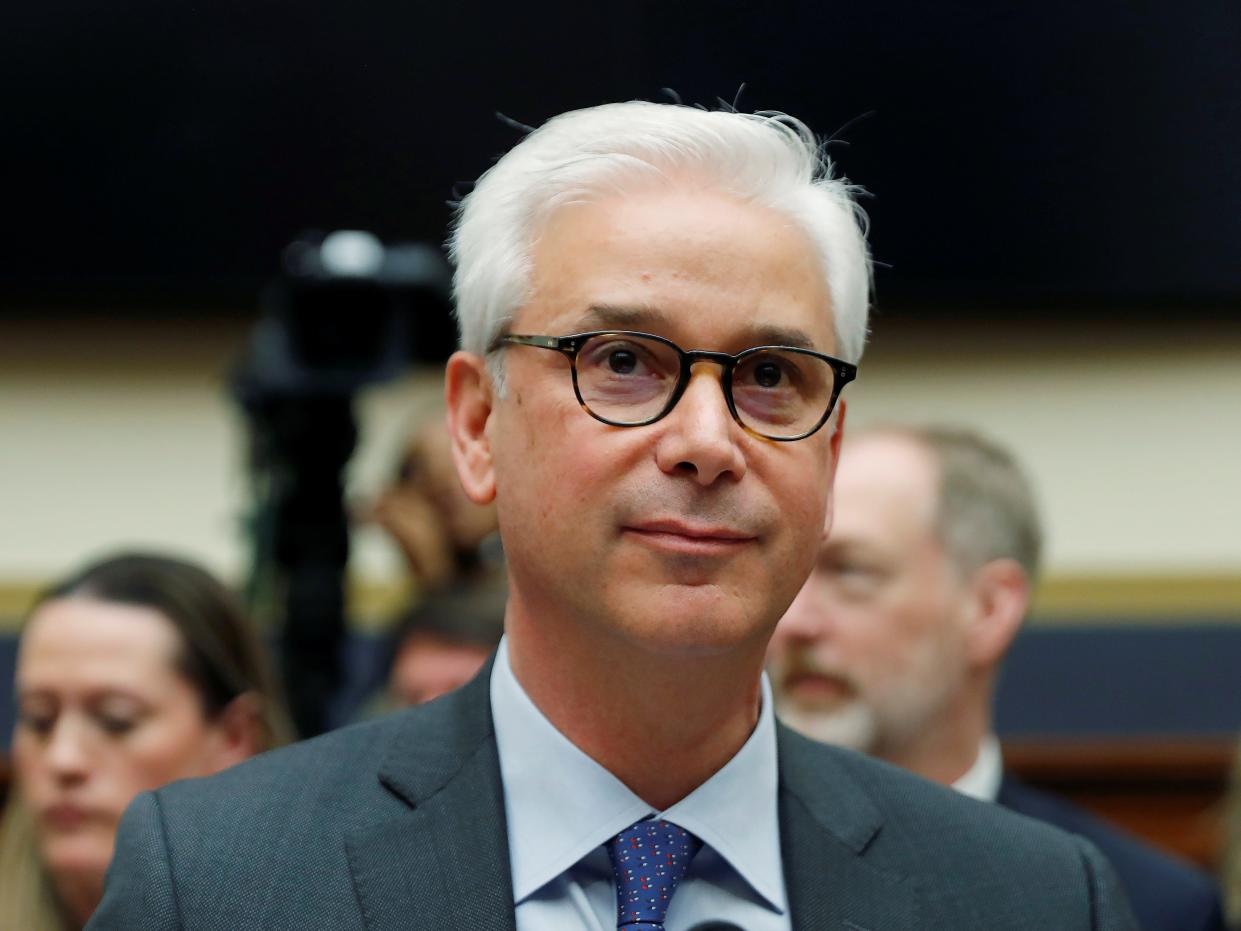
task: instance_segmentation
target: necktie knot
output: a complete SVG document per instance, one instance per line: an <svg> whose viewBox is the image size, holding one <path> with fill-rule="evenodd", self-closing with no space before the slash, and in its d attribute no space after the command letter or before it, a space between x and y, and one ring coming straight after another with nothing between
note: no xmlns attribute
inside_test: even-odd
<svg viewBox="0 0 1241 931"><path fill-rule="evenodd" d="M688 870L691 861L702 845L701 841L685 830L667 821L648 819L637 823L621 832L609 842L608 849L617 888L617 931L663 931L665 918L672 895Z"/></svg>

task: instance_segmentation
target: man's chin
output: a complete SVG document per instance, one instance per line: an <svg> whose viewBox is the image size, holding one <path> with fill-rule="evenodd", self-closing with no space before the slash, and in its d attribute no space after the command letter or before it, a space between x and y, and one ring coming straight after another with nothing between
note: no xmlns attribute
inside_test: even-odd
<svg viewBox="0 0 1241 931"><path fill-rule="evenodd" d="M654 637L704 645L731 646L752 642L761 637L763 649L769 625L760 619L773 613L759 599L738 594L735 587L714 583L699 585L672 584L664 583L649 586L634 592L625 600L630 627L637 630L649 630Z"/></svg>
<svg viewBox="0 0 1241 931"><path fill-rule="evenodd" d="M618 632L638 649L658 654L706 657L735 653L739 649L754 650L761 656L761 640L755 647L756 635L750 624L726 616L714 615L694 616L687 613L662 619L662 623L648 615L624 625Z"/></svg>

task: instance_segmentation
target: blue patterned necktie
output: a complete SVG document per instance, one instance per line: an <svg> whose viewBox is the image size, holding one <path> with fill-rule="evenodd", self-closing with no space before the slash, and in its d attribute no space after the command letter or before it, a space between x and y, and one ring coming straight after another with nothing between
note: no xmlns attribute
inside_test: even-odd
<svg viewBox="0 0 1241 931"><path fill-rule="evenodd" d="M685 876L691 861L702 845L701 841L685 830L666 821L648 819L637 823L618 834L607 845L617 888L617 931L663 931L666 913L676 887Z"/></svg>

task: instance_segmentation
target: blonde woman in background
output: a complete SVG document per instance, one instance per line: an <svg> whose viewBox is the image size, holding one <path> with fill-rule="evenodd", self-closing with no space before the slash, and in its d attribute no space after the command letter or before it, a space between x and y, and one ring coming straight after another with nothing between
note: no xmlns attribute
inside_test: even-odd
<svg viewBox="0 0 1241 931"><path fill-rule="evenodd" d="M17 713L12 749L14 779L0 832L0 928L30 931L82 929L99 902L120 816L136 794L178 779L212 774L290 739L290 731L265 650L230 593L208 573L190 563L157 555L126 554L95 563L49 589L34 606L21 634L15 678Z"/></svg>

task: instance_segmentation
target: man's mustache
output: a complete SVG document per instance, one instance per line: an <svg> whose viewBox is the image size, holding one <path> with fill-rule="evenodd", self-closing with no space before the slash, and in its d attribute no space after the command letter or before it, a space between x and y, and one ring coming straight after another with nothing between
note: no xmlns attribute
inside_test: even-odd
<svg viewBox="0 0 1241 931"><path fill-rule="evenodd" d="M837 665L824 662L815 657L810 651L792 647L787 652L782 661L780 671L781 685L786 688L799 680L809 678L830 679L843 683L847 691L856 695L859 690L858 685L852 676Z"/></svg>

